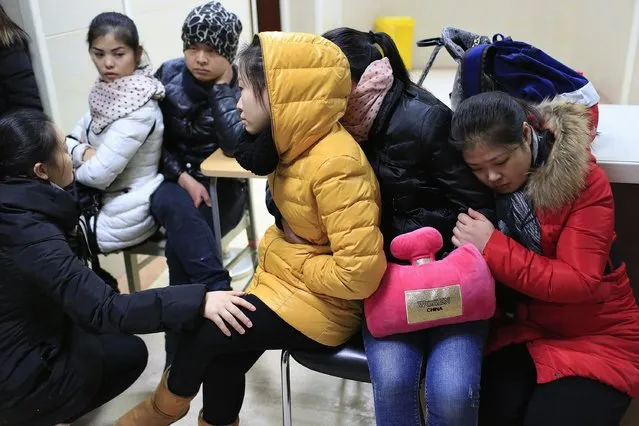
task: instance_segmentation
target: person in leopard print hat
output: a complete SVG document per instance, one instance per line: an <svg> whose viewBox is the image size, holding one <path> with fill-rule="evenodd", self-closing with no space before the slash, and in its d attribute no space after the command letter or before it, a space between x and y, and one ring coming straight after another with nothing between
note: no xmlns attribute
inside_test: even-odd
<svg viewBox="0 0 639 426"><path fill-rule="evenodd" d="M218 2L213 1L197 7L190 12L185 21L182 28L182 35L183 47L185 51L191 46L197 44L205 44L214 48L218 54L226 58L229 63L233 62L237 53L239 42L239 36L242 30L242 25L238 17L233 13L228 11Z"/></svg>
<svg viewBox="0 0 639 426"><path fill-rule="evenodd" d="M166 230L167 238L166 256L170 272L169 285L186 284L193 282L205 283L210 290L230 290L230 276L223 266L213 227L209 189L209 179L200 173L200 163L220 147L226 155L233 155L240 136L244 129L236 105L240 95L237 83L237 73L232 63L237 52L242 25L237 16L223 7L219 2L212 1L194 8L187 16L182 27L183 57L170 60L161 65L155 75L165 86L165 98L160 102L165 124L161 170L165 180L152 197L151 207L153 215ZM242 219L248 192L247 184L237 179L219 179L217 185L222 237ZM166 334L166 365L170 364L177 340L177 336Z"/></svg>

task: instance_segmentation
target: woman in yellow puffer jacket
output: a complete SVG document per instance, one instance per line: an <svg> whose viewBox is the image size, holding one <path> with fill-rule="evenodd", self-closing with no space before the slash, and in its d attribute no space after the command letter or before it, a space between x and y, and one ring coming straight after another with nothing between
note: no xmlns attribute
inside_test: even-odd
<svg viewBox="0 0 639 426"><path fill-rule="evenodd" d="M339 122L345 111L351 87L349 63L339 48L327 40L311 34L260 33L239 58L241 98L238 104L246 131L236 156L240 164L258 174L267 175L273 198L287 224L299 238L298 244L289 243L276 225L269 228L261 242L259 252L260 264L244 299L254 306L254 311L229 303L219 305L217 324L205 324L197 331L182 337L169 375L167 370L154 394L117 421L118 426L170 425L188 412L190 401L204 384L204 407L200 417L200 425L237 425L244 394L244 375L266 349L319 349L342 344L358 331L362 319L361 301L376 291L386 266L380 227L380 196L377 180L361 148ZM228 333L225 322L236 330Z"/></svg>

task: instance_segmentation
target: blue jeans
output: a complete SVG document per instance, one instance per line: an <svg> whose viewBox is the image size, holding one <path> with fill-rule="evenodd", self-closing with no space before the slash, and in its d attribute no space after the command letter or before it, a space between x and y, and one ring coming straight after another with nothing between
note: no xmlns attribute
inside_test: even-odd
<svg viewBox="0 0 639 426"><path fill-rule="evenodd" d="M480 321L434 328L412 333L396 335L378 339L374 338L364 325L363 330L364 341L374 392L375 410L377 426L419 426L424 424L420 401L420 386L425 368L425 379L427 414L427 425L432 426L476 426L478 419L479 398L482 358L489 324L485 321Z"/></svg>
<svg viewBox="0 0 639 426"><path fill-rule="evenodd" d="M189 193L174 182L166 181L160 185L151 198L151 211L157 222L165 228L166 234L165 254L169 271L169 285L176 285L194 283L204 284L211 290L230 290L231 279L223 264L214 236L211 209L204 202L196 209ZM218 186L218 198L220 202L220 216L223 234L236 226L242 216L247 193L244 185L237 181L220 179ZM170 364L177 345L178 335L173 333L166 333L165 346L167 355L166 364ZM209 182L202 182L207 188Z"/></svg>

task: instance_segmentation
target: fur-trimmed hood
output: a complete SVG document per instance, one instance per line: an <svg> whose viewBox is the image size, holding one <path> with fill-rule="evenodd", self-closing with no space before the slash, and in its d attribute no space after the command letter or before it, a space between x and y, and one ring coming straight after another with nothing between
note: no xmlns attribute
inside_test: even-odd
<svg viewBox="0 0 639 426"><path fill-rule="evenodd" d="M555 140L546 160L542 165L531 171L525 191L533 202L535 208L552 210L560 208L576 199L583 187L592 162L590 147L592 136L589 124L589 117L586 106L556 99L542 102L538 107L545 122L546 127L554 133Z"/></svg>

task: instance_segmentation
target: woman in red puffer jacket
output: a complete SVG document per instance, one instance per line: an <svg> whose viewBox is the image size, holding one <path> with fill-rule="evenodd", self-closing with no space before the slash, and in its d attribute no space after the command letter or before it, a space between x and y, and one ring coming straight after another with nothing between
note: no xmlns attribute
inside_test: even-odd
<svg viewBox="0 0 639 426"><path fill-rule="evenodd" d="M466 99L453 114L452 137L460 144L465 160L481 181L496 193L498 230L480 214L471 210L459 216L453 235L453 244L472 243L482 251L499 285L498 298L500 313L496 317L482 376L480 425L558 425L605 426L618 424L633 397L639 397L639 312L624 265L615 251L614 210L612 191L605 173L597 165L589 149L591 138L586 107L560 100L549 101L533 107L500 92L488 92Z"/></svg>

